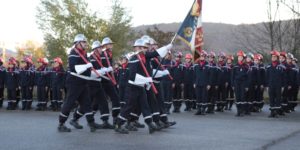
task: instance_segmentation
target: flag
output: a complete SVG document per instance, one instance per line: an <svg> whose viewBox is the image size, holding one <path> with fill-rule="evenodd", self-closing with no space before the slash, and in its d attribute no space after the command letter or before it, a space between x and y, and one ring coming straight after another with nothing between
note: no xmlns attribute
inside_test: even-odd
<svg viewBox="0 0 300 150"><path fill-rule="evenodd" d="M197 59L199 56L199 52L201 52L203 44L203 38L202 19L202 0L195 0L191 8L183 22L180 27L177 33L177 36L184 42L189 46L194 54L194 59Z"/></svg>

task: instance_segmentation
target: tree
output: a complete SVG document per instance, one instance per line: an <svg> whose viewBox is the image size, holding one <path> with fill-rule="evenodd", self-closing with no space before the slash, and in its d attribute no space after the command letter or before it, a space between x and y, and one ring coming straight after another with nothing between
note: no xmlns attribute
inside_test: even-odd
<svg viewBox="0 0 300 150"><path fill-rule="evenodd" d="M51 57L61 56L66 61L66 50L72 46L73 40L76 34L81 33L87 37L89 44L96 40L100 40L106 36L110 37L116 42L117 51L125 47L127 43L124 42L127 38L129 36L127 30L130 26L131 17L123 18L128 14L120 4L119 0L115 0L115 2L112 8L113 12L111 19L107 21L103 19L99 16L99 12L93 12L88 9L88 4L83 0L41 0L41 4L37 9L37 22L41 30L43 30L46 49L50 56Z"/></svg>
<svg viewBox="0 0 300 150"><path fill-rule="evenodd" d="M272 50L275 49L282 51L289 51L289 46L290 38L289 33L291 30L291 20L283 21L280 18L280 4L277 0L274 4L272 0L267 0L268 3L267 12L268 21L261 24L255 24L245 27L244 25L240 25L234 33L238 44L240 45L240 47L244 48L248 51L264 53L267 53Z"/></svg>
<svg viewBox="0 0 300 150"><path fill-rule="evenodd" d="M123 53L131 47L131 45L128 45L128 42L134 40L135 37L133 32L131 30L131 23L132 17L128 15L128 14L127 10L123 7L122 8L122 4L120 0L112 0L112 4L111 9L112 11L111 16L108 22L107 33L106 31L106 36L110 37L115 43L114 45L114 49L113 54L118 56L119 55L122 53Z"/></svg>
<svg viewBox="0 0 300 150"><path fill-rule="evenodd" d="M289 9L290 9L293 14L291 18L291 25L290 29L287 33L289 38L288 37L288 42L289 50L295 55L299 57L300 55L300 21L299 16L300 18L300 1L298 0L280 0L280 1L283 5Z"/></svg>
<svg viewBox="0 0 300 150"><path fill-rule="evenodd" d="M20 60L25 56L31 56L33 57L33 61L36 62L37 59L43 57L45 57L46 54L43 46L38 44L38 43L29 40L17 47L16 46L17 54L17 59Z"/></svg>
<svg viewBox="0 0 300 150"><path fill-rule="evenodd" d="M300 1L298 0L280 0L280 2L294 13L295 16L296 14L299 18L300 14L300 9L299 4L300 6Z"/></svg>

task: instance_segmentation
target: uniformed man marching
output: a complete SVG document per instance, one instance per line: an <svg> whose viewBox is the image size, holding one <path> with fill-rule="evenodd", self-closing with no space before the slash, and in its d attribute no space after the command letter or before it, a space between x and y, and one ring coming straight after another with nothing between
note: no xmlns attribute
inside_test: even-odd
<svg viewBox="0 0 300 150"><path fill-rule="evenodd" d="M125 104L126 103L125 98L125 90L128 83L129 73L128 62L128 58L127 60L126 56L122 56L121 61L121 69L119 70L118 85L119 88L120 102L122 108Z"/></svg>
<svg viewBox="0 0 300 150"><path fill-rule="evenodd" d="M127 100L124 109L122 109L120 114L117 120L117 124L115 130L117 132L125 134L129 133L128 130L124 126L125 122L131 117L130 114L131 113L138 108L140 109L144 117L145 122L148 126L149 132L150 134L157 130L157 128L152 122L152 111L149 105L147 98L146 90L147 90L145 86L150 87L153 89L155 88L153 84L151 86L152 79L146 67L146 58L152 58L160 54L163 58L166 55L168 48L164 48L160 50L152 52L147 52L147 45L145 41L141 39L135 40L134 47L135 53L129 59L128 67L130 72L129 77L128 85L126 89L127 96Z"/></svg>
<svg viewBox="0 0 300 150"><path fill-rule="evenodd" d="M110 113L109 112L108 102L107 102L105 93L102 85L101 80L111 80L103 75L106 73L107 74L112 71L112 70L111 66L110 68L101 67L102 65L101 54L102 52L101 45L100 41L94 41L92 45L92 50L93 50L90 57L91 63L92 63L94 68L98 70L100 69L101 70L101 74L103 74L102 78L96 79L98 80L93 80L89 81L90 92L90 96L92 101L92 107L94 111L94 114L99 109L101 117L99 118L102 120L103 124L101 125L103 129L114 129L114 126L110 124L108 120L109 120Z"/></svg>
<svg viewBox="0 0 300 150"><path fill-rule="evenodd" d="M120 100L119 95L116 88L117 85L112 83L112 81L106 80L102 80L101 82L104 90L106 94L110 99L112 103L112 116L115 124L115 121L120 112ZM111 67L112 67L113 61L113 55L112 50L113 52L113 46L114 42L108 37L105 37L102 41L101 45L102 47L101 59L102 61L103 66L108 68ZM115 79L113 72L109 73L112 78L112 79L116 81L116 77Z"/></svg>
<svg viewBox="0 0 300 150"><path fill-rule="evenodd" d="M98 73L91 73L92 64L87 61L87 56L86 52L87 44L87 40L83 34L79 34L75 36L73 48L72 48L68 57L68 73L66 79L67 95L60 114L59 117L59 121L58 132L71 132L71 129L65 126L65 122L67 121L69 114L71 110L74 106L75 102L78 101L79 107L74 114L73 118L70 123L73 126L78 129L84 128L78 124L78 119L84 115L85 115L91 132L95 132L96 129L101 128L94 121L93 113L91 107L91 102L90 98L88 80L93 79Z"/></svg>

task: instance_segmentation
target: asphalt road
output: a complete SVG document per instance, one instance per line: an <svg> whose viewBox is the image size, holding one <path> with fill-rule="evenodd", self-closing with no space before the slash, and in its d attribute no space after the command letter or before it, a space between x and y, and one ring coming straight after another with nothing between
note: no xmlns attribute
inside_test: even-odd
<svg viewBox="0 0 300 150"><path fill-rule="evenodd" d="M245 150L263 149L280 150L300 150L300 108L298 107L296 111L286 116L274 119L268 118L268 107L265 107L263 112L244 117L235 117L235 110L203 116L196 116L191 112L182 112L178 114L170 114L170 120L175 120L178 124L171 128L149 135L145 128L127 135L116 134L113 130L98 130L94 133L89 132L89 128L87 127L85 118L80 119L80 123L84 125L84 129L80 130L73 129L71 133L61 133L57 132L58 118L59 112L45 111L47 112L25 111L18 110L14 111L8 111L3 108L0 111L0 150L33 150L37 149L50 150L66 150L70 149L75 150L109 150L119 149L126 150L159 150L163 149L178 150ZM100 122L98 113L96 121Z"/></svg>

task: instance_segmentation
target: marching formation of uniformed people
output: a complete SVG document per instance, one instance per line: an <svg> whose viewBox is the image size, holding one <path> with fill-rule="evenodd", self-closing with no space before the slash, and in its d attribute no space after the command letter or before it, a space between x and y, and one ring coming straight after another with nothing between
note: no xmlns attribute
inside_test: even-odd
<svg viewBox="0 0 300 150"><path fill-rule="evenodd" d="M150 134L177 124L167 118L170 113L179 113L183 110L188 112L194 110L196 115L214 114L216 112L230 111L235 103L237 118L256 112L261 112L264 105L264 92L267 91L270 107L270 113L269 117L274 118L294 111L297 104L300 76L296 58L290 53L271 50L270 55L271 61L268 65L261 54L246 53L240 49L235 55L227 55L223 52L206 51L204 50L198 51L199 58L195 59L193 55L188 53L184 56L181 52L171 53L172 44L160 47L154 39L146 35L136 40L132 46L133 51L121 57L120 62L113 62L113 42L108 36L101 41L94 41L91 46L91 53L89 53L87 40L83 34L77 34L74 39L71 50L68 56L68 62L63 62L61 58L57 57L50 61L46 58L37 58L38 65L35 66L30 56L25 56L19 61L12 57L8 59L7 66L2 65L4 60L0 59L0 107L3 107L4 94L6 88L7 110L14 110L19 108L23 111L32 109L34 91L36 91L37 102L36 111L44 111L49 108L54 111L60 111L58 122L58 132L71 132L70 128L65 124L71 112L73 113L69 124L78 130L84 127L77 121L84 116L92 133L99 129L115 129L117 133L125 134L147 126ZM102 124L95 123L95 115L99 111ZM145 125L138 120L143 114ZM64 63L68 64L67 70L62 67ZM108 121L111 115L112 122ZM180 108L185 105L184 109Z"/></svg>

